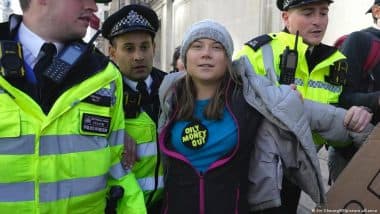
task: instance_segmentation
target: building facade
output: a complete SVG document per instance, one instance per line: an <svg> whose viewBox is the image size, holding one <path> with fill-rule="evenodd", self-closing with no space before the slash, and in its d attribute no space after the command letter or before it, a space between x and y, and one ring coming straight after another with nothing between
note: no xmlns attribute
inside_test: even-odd
<svg viewBox="0 0 380 214"><path fill-rule="evenodd" d="M110 13L125 5L132 3L146 4L156 11L160 19L161 27L156 38L157 47L154 65L164 70L169 71L173 52L176 46L180 45L185 30L194 22L204 19L212 19L225 25L232 35L234 41L235 51L239 50L245 42L261 34L266 33L279 31L283 28L280 11L276 8L276 0L236 0L232 1L212 0L113 0L110 9ZM365 27L371 25L371 16L363 13L373 4L373 0L361 0L360 2L356 0L335 0L330 7L330 20L328 29L325 37L324 42L331 45L339 36Z"/></svg>
<svg viewBox="0 0 380 214"><path fill-rule="evenodd" d="M172 55L176 46L180 45L185 30L193 23L206 18L215 20L225 25L231 33L234 39L235 51L240 47L254 35L264 32L268 32L280 29L279 14L276 10L272 1L264 0L249 0L227 1L216 0L112 0L110 13L130 3L136 3L148 5L157 12L160 22L160 29L156 36L156 55L154 61L154 65L166 71L170 70ZM248 14L243 16L242 14Z"/></svg>
<svg viewBox="0 0 380 214"><path fill-rule="evenodd" d="M11 0L0 0L0 22L4 22L7 21L9 16L13 11L11 7Z"/></svg>
<svg viewBox="0 0 380 214"><path fill-rule="evenodd" d="M281 30L282 26L281 15L275 4L276 0L236 0L232 1L214 0L114 0L110 3L106 4L99 4L99 10L96 14L102 21L115 11L128 4L135 3L148 5L156 11L160 19L161 27L156 37L156 45L157 43L156 55L154 65L164 70L170 70L172 55L176 46L180 45L185 30L194 22L204 19L212 19L224 24L232 34L236 51L240 49L245 42L258 35ZM329 26L323 42L331 44L340 36L371 25L372 21L371 15L365 15L365 11L373 4L373 0L336 0L331 4L329 16L330 17ZM21 13L17 0L0 0L0 19L5 22L12 11L17 13ZM104 39L100 36L97 42L97 46L107 54L108 46ZM95 31L90 28L87 38L91 37Z"/></svg>

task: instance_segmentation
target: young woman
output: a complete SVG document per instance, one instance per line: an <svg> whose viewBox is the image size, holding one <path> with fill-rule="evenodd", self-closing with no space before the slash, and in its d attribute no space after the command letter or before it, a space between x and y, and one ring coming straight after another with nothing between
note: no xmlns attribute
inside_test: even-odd
<svg viewBox="0 0 380 214"><path fill-rule="evenodd" d="M230 35L226 29L218 23L208 20L204 20L193 25L186 33L182 44L181 55L187 72L179 72L168 75L162 84L160 90L160 98L162 109L159 125L160 136L159 140L160 148L164 155L165 185L164 213L206 214L211 213L248 213L250 209L247 198L248 190L256 191L256 188L248 188L248 169L251 169L250 175L254 172L250 181L257 179L256 172L260 173L265 169L255 163L249 164L251 154L258 154L251 149L264 144L274 145L274 138L289 140L292 145L287 145L295 155L285 154L302 162L303 167L293 171L302 173L303 177L295 175L296 180L300 181L317 202L322 203L325 199L318 161L310 130L310 120L321 123L320 118L305 113L304 108L310 104L301 100L298 93L287 86L276 87L268 80L255 74L245 57L232 64L233 43ZM341 126L327 120L330 129L330 124L342 127L335 135L342 136L347 133L343 128L344 111L331 111L324 105L316 106L312 105L313 111L319 107L324 108L329 115L338 117ZM270 192L278 187L262 181L262 190ZM266 134L265 130L272 130L269 137L259 134L259 130ZM318 128L322 132L327 132L327 125ZM280 151L287 151L279 144Z"/></svg>

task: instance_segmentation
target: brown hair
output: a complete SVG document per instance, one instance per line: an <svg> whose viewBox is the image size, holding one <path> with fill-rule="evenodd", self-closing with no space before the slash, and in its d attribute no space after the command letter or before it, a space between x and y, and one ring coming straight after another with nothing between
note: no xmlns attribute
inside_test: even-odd
<svg viewBox="0 0 380 214"><path fill-rule="evenodd" d="M176 120L192 120L194 111L196 98L196 90L194 84L190 75L186 75L185 78L181 79L176 85L175 91L176 89L175 98L176 106L179 106L178 112L176 116ZM218 120L222 119L224 109L225 105L225 90L230 79L238 85L242 82L238 76L237 72L233 71L232 64L230 60L228 64L227 70L214 95L206 107L203 113L206 119L213 120Z"/></svg>
<svg viewBox="0 0 380 214"><path fill-rule="evenodd" d="M173 68L173 71L178 71L178 68L176 66L178 58L179 60L180 54L180 50L181 46L177 46L175 49L174 53L173 54L172 60L172 64L171 64Z"/></svg>
<svg viewBox="0 0 380 214"><path fill-rule="evenodd" d="M25 11L29 8L31 0L19 0L20 6L23 12L24 11Z"/></svg>

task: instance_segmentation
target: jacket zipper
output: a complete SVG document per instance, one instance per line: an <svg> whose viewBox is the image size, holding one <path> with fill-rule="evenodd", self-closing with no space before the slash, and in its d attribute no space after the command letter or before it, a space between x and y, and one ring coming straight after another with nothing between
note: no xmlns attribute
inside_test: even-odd
<svg viewBox="0 0 380 214"><path fill-rule="evenodd" d="M200 210L200 214L205 214L205 188L204 175L202 171L199 175L199 195L200 193L199 202Z"/></svg>
<svg viewBox="0 0 380 214"><path fill-rule="evenodd" d="M236 189L236 193L235 208L235 214L238 214L239 212L239 206L238 206L240 198L240 186Z"/></svg>
<svg viewBox="0 0 380 214"><path fill-rule="evenodd" d="M166 197L166 201L164 205L165 205L163 213L166 214L168 213L168 209L169 199L169 195L167 191L165 191Z"/></svg>
<svg viewBox="0 0 380 214"><path fill-rule="evenodd" d="M175 158L183 161L187 164L190 165L199 177L199 214L205 214L205 189L204 172L199 172L185 159L181 159L177 157L173 157ZM162 133L160 134L159 141L163 141L165 137L163 137L167 135L169 124L171 124L174 119L177 112L178 112L178 108L176 108L173 114L169 119L169 122L167 122L162 130ZM218 164L207 169L206 172L221 165L222 165L233 156L235 155L239 147L240 136L239 129L240 131L239 126L237 130L238 134L237 145L231 156L225 159L224 160L222 164ZM232 112L227 98L225 98L227 108L234 120L236 125L238 126L238 124L237 120ZM238 208L237 206L239 199L237 196L236 205L236 212L238 212ZM167 150L165 147L165 143L163 142L162 144L162 148L163 150ZM227 90L229 87L231 83L231 80L229 80L227 85ZM167 213L168 205L167 203L166 206L164 213ZM172 156L171 154L167 154L165 155ZM167 198L169 197L167 193ZM228 90L227 91L226 89L226 94L228 91ZM162 152L165 154L165 151ZM238 192L239 194L239 190L237 190Z"/></svg>

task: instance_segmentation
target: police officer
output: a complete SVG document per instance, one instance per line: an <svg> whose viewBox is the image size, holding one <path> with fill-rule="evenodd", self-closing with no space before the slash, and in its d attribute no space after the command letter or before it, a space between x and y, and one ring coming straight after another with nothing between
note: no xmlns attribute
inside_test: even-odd
<svg viewBox="0 0 380 214"><path fill-rule="evenodd" d="M344 55L340 53L337 49L321 43L327 27L329 7L331 0L277 0L277 6L282 12L282 19L286 28L281 32L266 34L255 38L245 44L238 56L246 55L249 59L255 72L266 76L277 83L286 84L295 84L297 89L304 98L323 103L337 103L342 90L342 86L345 82L345 74L347 67ZM281 192L282 199L281 206L278 210L279 213L296 213L300 192L299 188L285 178ZM364 108L356 107L352 107L348 112L349 117L345 122L346 126L354 130L358 131L362 130L371 118L371 114L367 112ZM315 143L320 145L326 142L319 136L315 135Z"/></svg>
<svg viewBox="0 0 380 214"><path fill-rule="evenodd" d="M132 171L135 175L144 193L145 201L148 213L160 213L161 209L163 186L162 168L159 157L156 129L160 107L158 95L158 90L165 73L152 66L156 46L154 41L155 35L159 28L159 21L155 12L151 9L142 5L132 4L124 7L109 17L103 24L103 36L108 39L110 43L109 53L111 58L118 66L123 76L124 94L124 101L126 124L126 129L133 139L137 141L137 155L139 159L133 166Z"/></svg>
<svg viewBox="0 0 380 214"><path fill-rule="evenodd" d="M0 213L104 213L107 193L111 186L117 186L125 190L137 192L134 201L140 197L140 203L127 203L125 195L119 195L120 199L117 209L118 213L145 213L142 192L133 176L129 176L122 167L120 154L123 149L125 129L122 104L122 80L118 70L104 55L82 41L90 22L90 18L97 9L96 3L111 1L79 0L19 0L24 15L11 15L9 22L0 24L1 65L0 72Z"/></svg>

